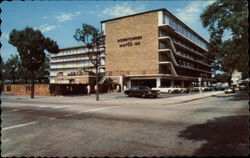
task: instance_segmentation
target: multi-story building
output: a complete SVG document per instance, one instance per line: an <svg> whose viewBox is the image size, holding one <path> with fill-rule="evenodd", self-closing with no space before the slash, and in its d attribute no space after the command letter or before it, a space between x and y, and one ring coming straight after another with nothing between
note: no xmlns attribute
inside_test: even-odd
<svg viewBox="0 0 250 158"><path fill-rule="evenodd" d="M89 51L87 47L85 46L79 46L77 47L73 47L60 49L59 53L51 55L50 66L50 83L55 91L57 91L56 94L74 94L85 93L87 90L87 85L91 85L91 89L94 89L95 77L95 69L92 63L89 58L88 51ZM104 51L100 55L102 65L105 65L105 58ZM102 74L105 70L101 68L99 70ZM90 53L96 53L95 50ZM103 47L101 50L103 51Z"/></svg>
<svg viewBox="0 0 250 158"><path fill-rule="evenodd" d="M202 83L205 85L210 85L212 80L211 75L211 68L210 63L205 62L204 53L208 51L206 47L207 41L186 25L171 13L165 9L158 9L156 10L150 11L122 17L101 21L103 31L105 35L105 54L106 74L114 79L121 84L121 88L125 86L129 88L136 85L146 85L152 87L188 87L198 82L198 78L202 78Z"/></svg>
<svg viewBox="0 0 250 158"><path fill-rule="evenodd" d="M207 41L190 28L168 11L165 9L158 9L150 11L122 17L101 21L102 29L105 36L105 49L101 56L102 65L105 66L105 70L100 70L108 76L112 78L115 82L120 84L121 89L126 88L130 88L137 85L146 85L152 87L188 87L198 83L198 78L202 78L203 85L207 86L211 85L211 65L205 61L204 54L207 50L206 46ZM73 89L78 92L86 88L87 85L95 86L94 79L95 76L93 66L88 57L87 52L88 50L86 46L78 46L80 47L62 48L58 54L51 56L50 83L56 85L64 85L61 91L67 91L68 85L75 86Z"/></svg>

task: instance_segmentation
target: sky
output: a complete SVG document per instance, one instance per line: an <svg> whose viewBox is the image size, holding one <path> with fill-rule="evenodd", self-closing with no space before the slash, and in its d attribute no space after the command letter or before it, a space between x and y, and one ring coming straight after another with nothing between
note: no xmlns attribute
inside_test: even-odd
<svg viewBox="0 0 250 158"><path fill-rule="evenodd" d="M1 16L2 21L1 28L1 40L2 46L0 52L5 62L9 58L11 54L18 54L16 48L8 43L9 33L14 29L21 30L28 26L41 30L45 37L49 37L57 42L59 48L63 48L83 45L83 43L77 41L73 38L76 28L80 28L84 22L100 29L101 26L99 22L104 20L151 10L165 8L168 10L192 29L208 41L209 39L209 33L206 28L203 27L200 19L200 15L206 7L214 2L213 0L168 0L164 1L10 1L12 2L5 1L1 3L1 7L2 11Z"/></svg>

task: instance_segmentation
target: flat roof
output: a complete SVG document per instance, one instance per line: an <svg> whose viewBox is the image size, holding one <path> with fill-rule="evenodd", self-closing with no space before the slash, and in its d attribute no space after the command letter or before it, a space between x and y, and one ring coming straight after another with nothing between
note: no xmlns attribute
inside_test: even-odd
<svg viewBox="0 0 250 158"><path fill-rule="evenodd" d="M76 46L64 48L59 49L59 51L68 50L82 48L86 48L88 46L85 45L81 45L83 46Z"/></svg>
<svg viewBox="0 0 250 158"><path fill-rule="evenodd" d="M101 21L101 23L105 23L104 22L116 20L129 17L135 16L147 13L153 12L167 10L165 8L161 8L161 9L152 10L144 12L142 12L138 13L125 16L123 16L115 18L105 20Z"/></svg>
<svg viewBox="0 0 250 158"><path fill-rule="evenodd" d="M125 16L123 16L115 18L104 20L100 22L102 23L106 23L104 22L112 21L124 18L135 16L148 13L153 12L159 11L163 11L167 13L169 15L175 20L182 24L186 28L197 36L206 43L208 43L208 41L202 37L197 33L194 31L188 26L174 15L171 12L164 8L159 8L161 9L149 10L151 11L142 12L138 13Z"/></svg>

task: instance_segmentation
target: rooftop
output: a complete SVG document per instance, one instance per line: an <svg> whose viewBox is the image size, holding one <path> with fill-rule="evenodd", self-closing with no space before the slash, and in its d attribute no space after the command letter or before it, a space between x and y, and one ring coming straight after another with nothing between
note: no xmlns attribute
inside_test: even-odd
<svg viewBox="0 0 250 158"><path fill-rule="evenodd" d="M208 41L202 37L197 33L194 31L179 19L171 13L171 12L164 8L159 8L161 9L152 10L144 12L133 14L125 16L123 16L116 18L109 19L101 21L101 23L103 23L107 22L121 19L134 16L140 15L148 13L162 11L166 13L170 16L175 20L182 24L184 27L193 33L202 40L206 43L208 43Z"/></svg>

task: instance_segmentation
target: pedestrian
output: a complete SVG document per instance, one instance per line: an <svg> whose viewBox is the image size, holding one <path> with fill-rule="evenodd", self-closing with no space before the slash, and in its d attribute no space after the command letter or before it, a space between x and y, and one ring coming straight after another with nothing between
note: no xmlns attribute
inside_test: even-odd
<svg viewBox="0 0 250 158"><path fill-rule="evenodd" d="M87 85L87 92L89 96L90 93L90 85Z"/></svg>

